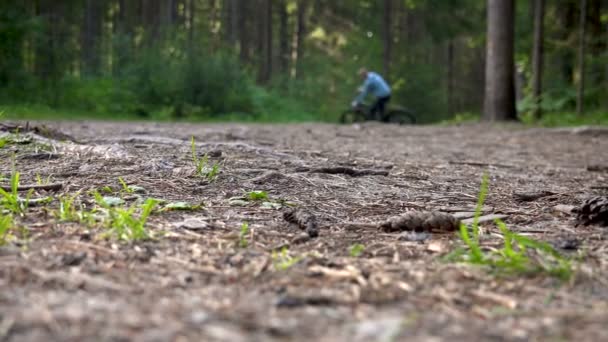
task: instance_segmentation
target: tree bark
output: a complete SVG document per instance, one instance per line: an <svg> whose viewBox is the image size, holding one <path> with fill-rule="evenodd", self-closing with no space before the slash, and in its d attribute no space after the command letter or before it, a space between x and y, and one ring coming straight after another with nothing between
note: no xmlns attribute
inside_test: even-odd
<svg viewBox="0 0 608 342"><path fill-rule="evenodd" d="M580 16L579 25L579 36L578 59L578 66L579 76L577 92L577 108L576 106L577 115L582 115L584 110L584 104L585 78L585 46L586 26L587 4L587 0L581 0Z"/></svg>
<svg viewBox="0 0 608 342"><path fill-rule="evenodd" d="M451 118L453 117L455 111L454 110L453 95L454 91L453 87L454 75L454 40L450 39L448 42L447 51L447 72L446 79L447 77L446 98L446 103L448 116Z"/></svg>
<svg viewBox="0 0 608 342"><path fill-rule="evenodd" d="M188 7L188 21L187 19L188 27L188 46L191 55L193 54L194 42L195 29L194 27L195 17L196 7L195 0L189 0Z"/></svg>
<svg viewBox="0 0 608 342"><path fill-rule="evenodd" d="M288 70L289 64L289 41L288 22L287 1L283 0L278 0L279 12L279 70L282 76L286 75Z"/></svg>
<svg viewBox="0 0 608 342"><path fill-rule="evenodd" d="M535 104L533 114L536 119L540 118L542 114L541 104L542 98L542 88L543 66L544 48L543 50L544 40L544 13L545 7L544 0L534 0L534 37L532 59L533 60L532 81L533 95Z"/></svg>
<svg viewBox="0 0 608 342"><path fill-rule="evenodd" d="M383 40L384 44L383 48L383 55L384 77L387 81L390 81L390 72L392 52L392 12L393 11L392 0L384 0L383 27Z"/></svg>
<svg viewBox="0 0 608 342"><path fill-rule="evenodd" d="M297 17L296 40L296 52L294 55L294 59L292 62L294 66L294 70L293 74L296 78L300 78L302 73L300 72L301 70L304 51L304 43L307 29L306 24L306 12L308 7L309 1L307 0L298 0L297 5Z"/></svg>
<svg viewBox="0 0 608 342"><path fill-rule="evenodd" d="M249 64L251 63L250 48L251 33L250 30L250 16L242 15L239 21L239 26L238 28L239 32L238 36L239 40L239 58L242 63ZM249 13L250 9L250 1L239 1L239 12L244 14L245 13Z"/></svg>
<svg viewBox="0 0 608 342"><path fill-rule="evenodd" d="M574 1L561 1L557 6L560 19L559 22L559 34L562 44L568 44L570 47L571 35L575 31L576 23L576 7ZM573 81L575 58L574 49L567 48L559 53L560 66L562 78L565 83L569 85L573 85Z"/></svg>
<svg viewBox="0 0 608 342"><path fill-rule="evenodd" d="M230 11L230 22L231 30L230 28L231 33L230 38L231 48L236 48L238 43L239 23L241 19L241 14L239 10L239 0L231 0Z"/></svg>
<svg viewBox="0 0 608 342"><path fill-rule="evenodd" d="M486 66L484 104L484 121L498 121L517 120L517 114L515 108L514 63L514 15L515 5L514 0L487 0L487 24Z"/></svg>
<svg viewBox="0 0 608 342"><path fill-rule="evenodd" d="M101 63L99 47L98 43L100 40L102 32L102 6L101 1L93 0L86 0L85 4L84 21L81 43L82 62L83 64L82 73L86 75L95 74L99 72Z"/></svg>
<svg viewBox="0 0 608 342"><path fill-rule="evenodd" d="M266 79L264 80L268 81L272 78L273 68L273 5L273 0L266 0L266 22L265 35L266 33L265 42L265 47Z"/></svg>
<svg viewBox="0 0 608 342"><path fill-rule="evenodd" d="M260 0L259 9L260 14L258 18L259 21L258 26L258 49L261 57L258 62L258 82L264 84L270 80L272 73L272 0Z"/></svg>
<svg viewBox="0 0 608 342"><path fill-rule="evenodd" d="M605 53L605 58L608 59L608 22L607 20L605 27L605 35L604 33L605 40L605 44L604 48L605 50L604 55ZM608 63L605 63L605 70L604 89L607 90L608 88ZM606 110L608 111L608 96L605 96L604 98Z"/></svg>

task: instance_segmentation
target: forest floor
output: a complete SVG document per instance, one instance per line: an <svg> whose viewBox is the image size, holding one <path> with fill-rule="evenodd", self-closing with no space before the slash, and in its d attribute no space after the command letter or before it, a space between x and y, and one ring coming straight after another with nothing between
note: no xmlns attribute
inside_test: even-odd
<svg viewBox="0 0 608 342"><path fill-rule="evenodd" d="M36 190L30 197L53 196L52 203L33 206L15 220L29 231L14 232L15 238L0 249L0 340L13 341L251 341L524 340L608 340L608 228L576 225L575 218L555 206L576 206L589 197L608 193L608 129L594 128L562 129L525 128L516 125L490 126L477 124L454 127L395 126L372 123L345 126L312 124L284 125L214 125L87 122L46 122L48 129L36 130L43 137L22 131L19 142L0 147L0 183L6 186L13 168L21 173L21 184L49 183L63 186L57 191ZM456 234L420 234L380 232L374 224L411 210L433 210L453 213L462 218L473 216L483 172L489 172L489 190L483 214L501 214L511 231L552 244L563 255L573 260L574 276L566 281L539 272L526 275L505 275L474 265L445 261L444 256L463 244ZM77 195L74 203L90 209L96 207L91 190L111 192L104 195L124 198L127 206L145 197L203 205L190 210L169 210L151 214L147 225L154 238L135 242L119 241L100 225L62 222L53 215L59 210L58 196ZM318 218L319 236L312 239L283 219L284 206L303 208ZM194 137L199 152L209 152L209 163L219 163L221 170L213 182L194 174L190 137ZM482 224L482 245L489 250L503 243L502 235L492 221ZM370 175L328 174L317 168L337 167L378 171ZM267 192L268 200L237 199L254 190ZM542 191L543 196L522 201L518 194ZM124 189L118 178L137 188Z"/></svg>

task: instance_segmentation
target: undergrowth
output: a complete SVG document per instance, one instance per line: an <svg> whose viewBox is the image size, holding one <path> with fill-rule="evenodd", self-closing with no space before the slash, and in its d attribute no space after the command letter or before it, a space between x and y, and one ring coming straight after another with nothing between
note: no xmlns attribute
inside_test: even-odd
<svg viewBox="0 0 608 342"><path fill-rule="evenodd" d="M502 248L490 251L483 248L480 242L478 221L481 214L481 210L488 192L488 175L484 174L481 185L473 223L470 228L464 224L460 224L459 236L467 248L459 248L448 255L446 260L470 263L489 267L496 273L504 275L530 275L542 273L557 277L564 280L570 279L573 273L572 263L547 243L535 240L516 233L508 229L505 223L500 220L495 220L495 223L503 235L504 243Z"/></svg>

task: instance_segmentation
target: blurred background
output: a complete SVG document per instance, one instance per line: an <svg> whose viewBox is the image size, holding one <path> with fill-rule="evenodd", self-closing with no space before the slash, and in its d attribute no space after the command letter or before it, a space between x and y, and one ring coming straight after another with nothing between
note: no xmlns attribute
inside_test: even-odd
<svg viewBox="0 0 608 342"><path fill-rule="evenodd" d="M238 121L335 121L352 100L361 81L356 72L363 65L382 74L394 86L393 102L410 108L417 113L419 122L458 121L477 117L483 108L486 23L486 2L478 0L12 0L1 0L0 5L0 110L9 118L67 119L72 118ZM536 0L517 0L515 46L517 100L520 118L527 121L536 104L532 95L532 54L534 42L534 22L541 17L543 54L542 91L541 105L544 123L578 121L582 118L575 114L578 85L584 84L585 120L599 123L608 122L608 0L559 0L542 2L543 16L534 16Z"/></svg>

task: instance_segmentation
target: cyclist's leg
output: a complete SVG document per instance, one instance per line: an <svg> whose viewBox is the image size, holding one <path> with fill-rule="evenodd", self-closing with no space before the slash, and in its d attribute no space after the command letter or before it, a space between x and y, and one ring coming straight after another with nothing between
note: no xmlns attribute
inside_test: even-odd
<svg viewBox="0 0 608 342"><path fill-rule="evenodd" d="M378 114L378 120L382 121L386 121L386 105L391 98L391 96L389 95L378 99L378 110L377 108Z"/></svg>
<svg viewBox="0 0 608 342"><path fill-rule="evenodd" d="M381 121L385 121L386 113L386 106L387 104L390 100L390 95L379 99L378 103L378 107L379 117Z"/></svg>
<svg viewBox="0 0 608 342"><path fill-rule="evenodd" d="M374 103L371 107L369 112L370 118L368 119L373 120L375 120L380 121L382 117L381 114L380 109L382 106L382 102L383 98L377 98Z"/></svg>

